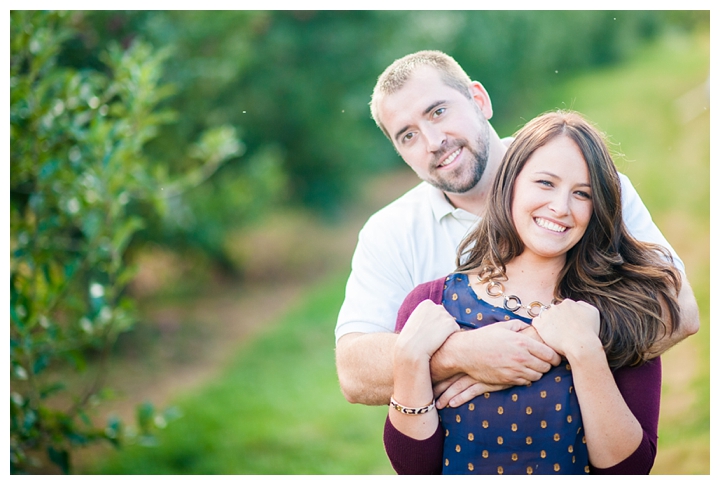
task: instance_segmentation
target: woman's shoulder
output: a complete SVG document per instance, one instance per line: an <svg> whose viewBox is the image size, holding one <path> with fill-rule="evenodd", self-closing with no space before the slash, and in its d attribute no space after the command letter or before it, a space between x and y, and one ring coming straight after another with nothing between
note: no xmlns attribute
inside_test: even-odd
<svg viewBox="0 0 720 485"><path fill-rule="evenodd" d="M421 302L429 299L437 304L441 304L442 300L444 285L447 277L442 277L434 280L422 283L417 286L407 295L398 312L395 331L398 332L402 328L412 312Z"/></svg>
<svg viewBox="0 0 720 485"><path fill-rule="evenodd" d="M421 283L414 288L407 297L406 300L411 300L416 301L416 305L424 300L431 300L438 304L442 303L442 297L443 289L445 286L445 282L451 276L444 276L438 279Z"/></svg>

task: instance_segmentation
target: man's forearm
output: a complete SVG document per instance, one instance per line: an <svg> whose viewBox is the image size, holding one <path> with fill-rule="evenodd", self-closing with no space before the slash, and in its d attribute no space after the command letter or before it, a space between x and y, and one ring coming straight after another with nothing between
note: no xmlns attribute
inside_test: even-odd
<svg viewBox="0 0 720 485"><path fill-rule="evenodd" d="M510 320L489 325L479 329L457 332L450 336L431 359L431 372L433 384L459 374L466 374L474 378L478 382L493 386L524 385L537 380L554 365L559 364L560 358L551 348L541 342L536 332L529 334L525 331L529 326L517 320Z"/></svg>
<svg viewBox="0 0 720 485"><path fill-rule="evenodd" d="M457 358L459 347L462 343L462 336L459 332L458 335L451 335L432 357L430 363L431 376L433 384L446 380L460 373L464 373L458 366Z"/></svg>
<svg viewBox="0 0 720 485"><path fill-rule="evenodd" d="M336 349L336 364L340 385L344 396L351 403L357 403L369 405L388 405L393 389L393 370L392 353L398 334L385 332L377 333L353 333L345 335L339 339Z"/></svg>
<svg viewBox="0 0 720 485"><path fill-rule="evenodd" d="M678 297L678 301L680 309L680 320L679 325L675 332L667 332L653 344L648 354L648 358L653 358L659 356L673 346L689 336L698 332L700 323L698 306L688 280L684 274L682 280L682 286Z"/></svg>

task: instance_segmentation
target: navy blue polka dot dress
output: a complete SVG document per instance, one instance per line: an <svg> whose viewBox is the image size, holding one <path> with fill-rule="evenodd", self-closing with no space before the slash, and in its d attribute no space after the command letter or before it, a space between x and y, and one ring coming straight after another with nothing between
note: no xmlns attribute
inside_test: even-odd
<svg viewBox="0 0 720 485"><path fill-rule="evenodd" d="M578 401L574 389L569 363L565 359L559 366L553 368L539 380L526 386L517 386L501 391L486 393L457 408L446 407L438 412L444 429L443 474L589 474L589 461ZM530 320L480 300L470 286L467 275L456 273L447 278L443 294L443 305L463 327L477 328L503 320L518 319L530 324Z"/></svg>

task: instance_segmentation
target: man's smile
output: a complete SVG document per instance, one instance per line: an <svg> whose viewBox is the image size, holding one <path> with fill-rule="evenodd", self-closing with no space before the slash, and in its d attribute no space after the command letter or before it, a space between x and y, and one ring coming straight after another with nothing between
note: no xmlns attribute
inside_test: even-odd
<svg viewBox="0 0 720 485"><path fill-rule="evenodd" d="M462 150L462 146L449 154L445 159L441 161L441 163L437 165L438 169L446 166L450 164L458 157Z"/></svg>

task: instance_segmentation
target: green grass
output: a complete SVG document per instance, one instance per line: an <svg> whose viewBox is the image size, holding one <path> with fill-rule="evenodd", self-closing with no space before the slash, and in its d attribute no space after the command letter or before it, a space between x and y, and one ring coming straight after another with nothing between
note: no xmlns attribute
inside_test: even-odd
<svg viewBox="0 0 720 485"><path fill-rule="evenodd" d="M333 328L343 293L347 273L335 275L308 290L303 302L290 311L278 324L267 328L251 345L242 351L222 375L196 392L176 401L184 416L160 433L160 447L131 446L85 473L122 474L359 474L392 472L382 446L382 424L386 409L349 405L341 395L335 372Z"/></svg>
<svg viewBox="0 0 720 485"><path fill-rule="evenodd" d="M392 472L382 446L382 425L386 409L347 404L340 392L334 365L334 324L343 294L347 273L331 277L308 291L303 303L290 311L277 325L267 328L232 364L219 378L193 393L176 400L184 416L160 433L161 445L156 447L131 446L86 473L120 474L376 474Z"/></svg>
<svg viewBox="0 0 720 485"><path fill-rule="evenodd" d="M108 456L83 473L120 474L379 474L392 473L382 446L382 428L386 409L347 404L340 392L334 366L334 324L343 295L346 273L334 275L308 290L302 303L240 350L236 359L217 379L175 401L185 416L160 433L160 446L149 448L134 446ZM669 37L644 49L637 57L622 65L563 80L534 107L529 107L527 119L542 111L562 107L579 110L611 136L615 151L624 153L617 166L630 177L663 232L683 258L701 308L701 333L666 353L659 451L654 474L709 474L709 300L709 116L706 110L690 121L682 121L674 101L706 80L709 70L709 34L690 37ZM695 363L684 373L689 355Z"/></svg>

